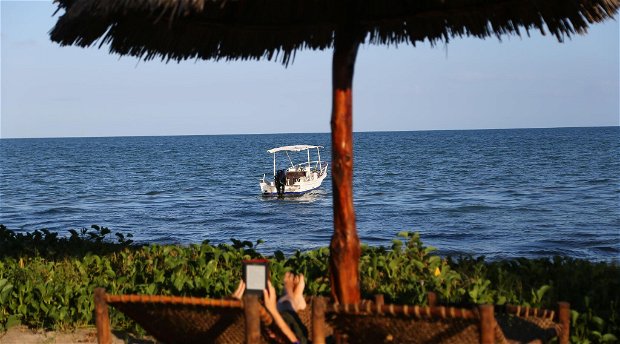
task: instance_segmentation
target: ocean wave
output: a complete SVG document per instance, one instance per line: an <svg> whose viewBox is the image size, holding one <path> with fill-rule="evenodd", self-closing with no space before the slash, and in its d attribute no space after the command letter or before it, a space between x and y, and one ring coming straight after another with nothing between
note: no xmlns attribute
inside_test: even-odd
<svg viewBox="0 0 620 344"><path fill-rule="evenodd" d="M501 208L500 206L482 205L462 205L460 206L452 207L448 207L444 208L444 211L455 213L465 213L478 212L499 209L497 208Z"/></svg>
<svg viewBox="0 0 620 344"><path fill-rule="evenodd" d="M49 208L44 210L40 210L33 213L36 215L49 215L68 214L74 214L83 212L84 210L83 208L69 207L52 207L54 208Z"/></svg>
<svg viewBox="0 0 620 344"><path fill-rule="evenodd" d="M150 191L144 194L147 196L153 196L165 193L165 191Z"/></svg>

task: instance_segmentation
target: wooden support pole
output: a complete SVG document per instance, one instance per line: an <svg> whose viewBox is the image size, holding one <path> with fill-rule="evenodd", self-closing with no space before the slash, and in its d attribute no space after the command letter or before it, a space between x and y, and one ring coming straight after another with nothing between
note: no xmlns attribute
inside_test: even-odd
<svg viewBox="0 0 620 344"><path fill-rule="evenodd" d="M561 326L561 331L559 335L558 342L560 344L568 344L570 337L570 304L567 302L558 302L558 316L559 322Z"/></svg>
<svg viewBox="0 0 620 344"><path fill-rule="evenodd" d="M480 340L481 344L495 344L495 328L494 305L479 305L481 327Z"/></svg>
<svg viewBox="0 0 620 344"><path fill-rule="evenodd" d="M383 306L385 302L384 301L384 295L382 294L375 294L374 297L375 304L377 307L377 309L381 309L381 306Z"/></svg>
<svg viewBox="0 0 620 344"><path fill-rule="evenodd" d="M433 307L437 305L437 296L435 292L428 292L427 294L427 298L428 306Z"/></svg>
<svg viewBox="0 0 620 344"><path fill-rule="evenodd" d="M312 303L312 343L317 344L325 344L325 301L323 297L314 297Z"/></svg>
<svg viewBox="0 0 620 344"><path fill-rule="evenodd" d="M332 297L341 304L352 304L359 303L361 299L359 284L359 260L361 252L360 243L356 230L353 200L353 150L352 117L352 88L355 59L360 42L352 28L343 26L343 28L336 31L332 70L332 78L333 96L331 125L332 137L332 171L333 193L334 230L330 246L330 272Z"/></svg>
<svg viewBox="0 0 620 344"><path fill-rule="evenodd" d="M101 288L96 288L94 291L95 315L95 319L97 331L97 339L99 344L110 344L112 343L111 339L110 322L108 310L108 306L105 299L106 294L105 289Z"/></svg>
<svg viewBox="0 0 620 344"><path fill-rule="evenodd" d="M246 330L246 344L256 344L260 343L261 339L260 328L260 313L258 295L245 295L243 298L244 303L244 307Z"/></svg>

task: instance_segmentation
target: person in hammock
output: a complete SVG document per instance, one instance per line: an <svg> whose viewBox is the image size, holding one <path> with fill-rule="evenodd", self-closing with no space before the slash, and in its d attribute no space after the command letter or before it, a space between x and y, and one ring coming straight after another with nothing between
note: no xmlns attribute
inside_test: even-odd
<svg viewBox="0 0 620 344"><path fill-rule="evenodd" d="M265 307L272 316L275 324L281 331L284 336L292 343L308 344L308 332L298 315L297 312L304 310L307 306L304 296L305 280L303 274L296 275L290 272L286 272L283 279L284 289L284 294L278 299L274 288L270 281L268 281L268 288L263 291ZM245 291L245 283L242 279L232 297L237 299L241 299Z"/></svg>

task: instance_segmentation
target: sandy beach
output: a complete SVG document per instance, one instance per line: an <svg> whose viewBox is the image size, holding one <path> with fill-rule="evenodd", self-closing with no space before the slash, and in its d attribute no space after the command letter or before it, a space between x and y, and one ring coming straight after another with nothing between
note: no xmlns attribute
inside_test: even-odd
<svg viewBox="0 0 620 344"><path fill-rule="evenodd" d="M14 326L6 332L0 333L0 344L72 344L97 343L96 332L96 328L85 328L67 332L49 331L34 330L23 326ZM126 343L133 344L154 344L157 342L148 338L137 338L122 332L118 332L112 331L112 344L122 344Z"/></svg>

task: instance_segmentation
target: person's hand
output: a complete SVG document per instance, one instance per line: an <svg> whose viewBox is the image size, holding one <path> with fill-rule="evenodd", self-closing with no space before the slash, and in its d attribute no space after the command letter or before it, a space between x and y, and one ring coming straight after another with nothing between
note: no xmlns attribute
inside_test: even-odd
<svg viewBox="0 0 620 344"><path fill-rule="evenodd" d="M232 293L231 297L239 300L242 299L246 286L244 281L242 280L241 279L237 288L233 294Z"/></svg>
<svg viewBox="0 0 620 344"><path fill-rule="evenodd" d="M277 297L275 289L271 283L272 282L268 281L268 288L264 290L263 291L265 306L269 312L273 314L275 312L277 312Z"/></svg>
<svg viewBox="0 0 620 344"><path fill-rule="evenodd" d="M272 316L275 324L282 332L288 339L292 343L297 343L299 342L295 334L287 324L284 320L280 314L277 309L277 297L275 289L268 279L268 285L267 289L263 290L263 294L265 306Z"/></svg>

